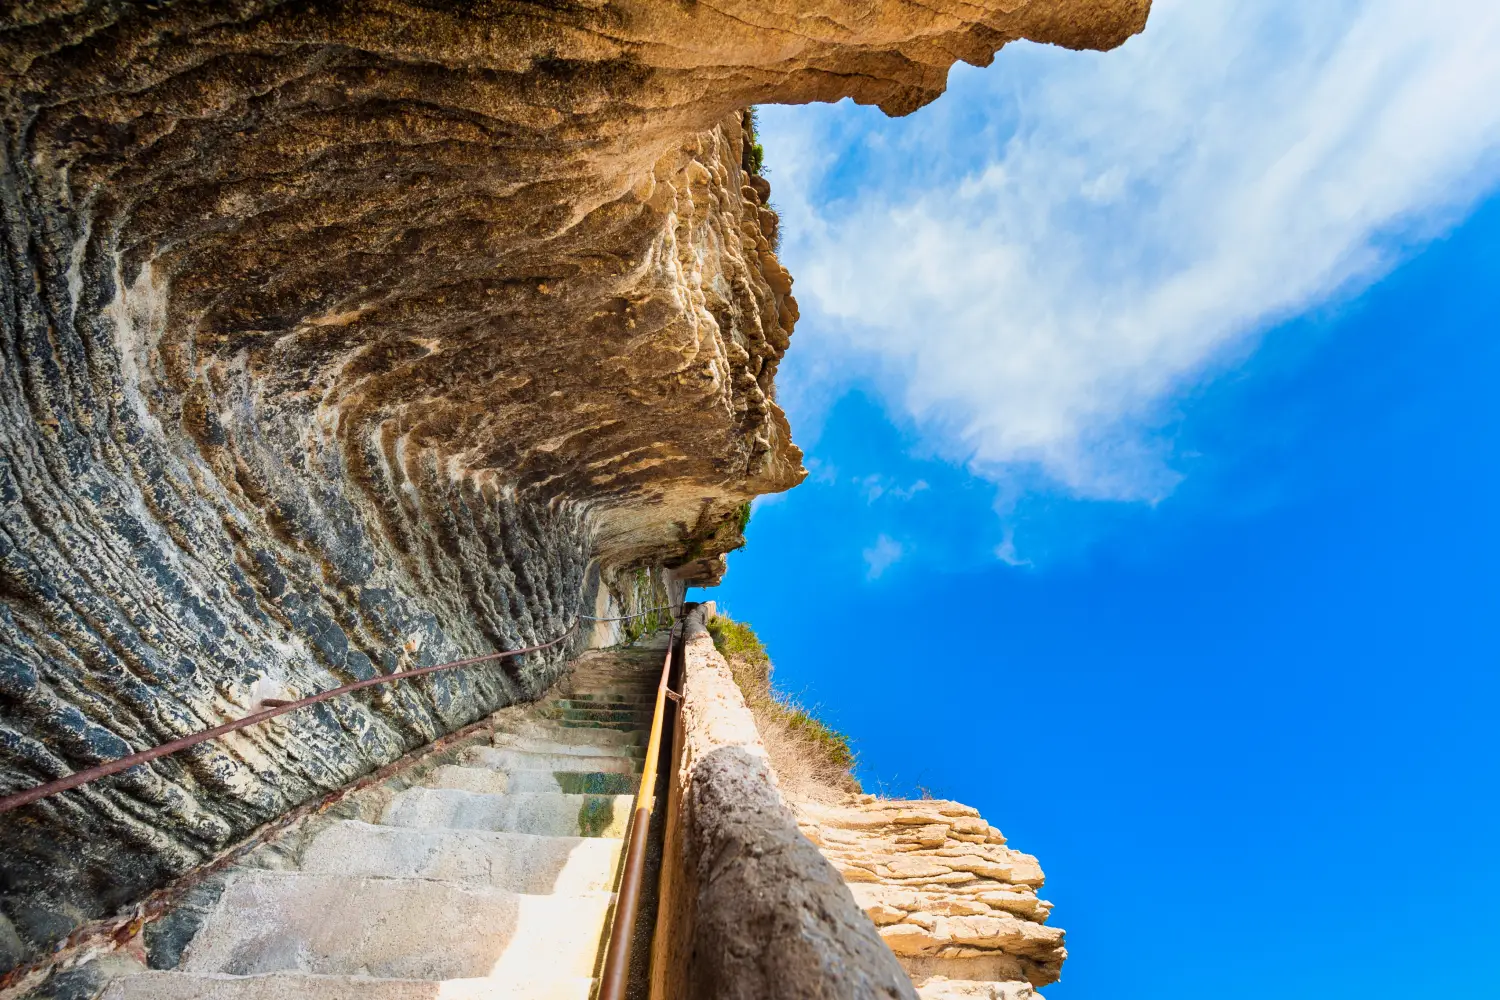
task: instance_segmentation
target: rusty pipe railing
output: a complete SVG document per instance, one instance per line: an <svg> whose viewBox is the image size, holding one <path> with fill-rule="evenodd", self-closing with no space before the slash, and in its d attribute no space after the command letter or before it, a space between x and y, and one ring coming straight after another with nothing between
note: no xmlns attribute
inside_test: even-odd
<svg viewBox="0 0 1500 1000"><path fill-rule="evenodd" d="M236 720L45 783L0 799L0 815L65 791L71 790L146 763L310 705L326 701L343 694L425 675L552 648L566 641L577 629L581 620L600 622L620 621L670 609L669 605L637 612L618 618L595 618L581 615L557 638L545 643L396 672L347 684L298 700L263 699L260 703L264 709Z"/></svg>
<svg viewBox="0 0 1500 1000"><path fill-rule="evenodd" d="M657 775L662 743L666 700L671 692L670 675L678 637L678 624L674 623L668 641L655 701L651 728L628 836L624 864L596 1000L625 1000L629 977L631 949L644 879L651 816L655 808Z"/></svg>

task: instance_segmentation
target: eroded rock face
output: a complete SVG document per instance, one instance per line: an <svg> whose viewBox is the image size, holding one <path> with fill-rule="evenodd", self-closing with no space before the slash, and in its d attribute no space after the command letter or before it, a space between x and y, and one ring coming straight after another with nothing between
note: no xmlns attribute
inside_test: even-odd
<svg viewBox="0 0 1500 1000"><path fill-rule="evenodd" d="M977 997L1017 1000L1032 996L1032 987L1056 982L1066 955L1063 931L1046 924L1052 905L1036 896L1045 879L1035 857L1008 848L1001 832L984 821L973 807L945 800L888 800L859 795L840 805L804 801L797 803L798 824L848 882L855 897L918 986L922 1000Z"/></svg>
<svg viewBox="0 0 1500 1000"><path fill-rule="evenodd" d="M1143 25L1147 0L990 0L959 2L501 3L42 0L8 5L0 22L0 217L0 712L0 792L15 790L242 715L257 694L304 694L379 672L553 638L583 609L618 606L635 567L669 567L656 589L717 579L742 501L795 484L803 474L772 384L797 316L790 278L775 258L766 184L747 174L740 109L757 102L853 99L903 114L938 96L952 61L986 63L1003 43L1020 36L1077 47L1115 45ZM296 803L548 683L569 648L313 709L0 818L0 969L40 953L82 921L127 903Z"/></svg>

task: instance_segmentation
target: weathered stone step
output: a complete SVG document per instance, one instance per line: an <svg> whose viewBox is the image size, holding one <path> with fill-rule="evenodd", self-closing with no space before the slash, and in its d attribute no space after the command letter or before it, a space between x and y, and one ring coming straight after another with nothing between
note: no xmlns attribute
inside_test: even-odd
<svg viewBox="0 0 1500 1000"><path fill-rule="evenodd" d="M654 711L654 702L643 702L638 704L614 701L602 701L593 703L574 701L569 699L539 706L544 713L561 713L585 715L591 717L625 715L631 718L643 718L649 723Z"/></svg>
<svg viewBox="0 0 1500 1000"><path fill-rule="evenodd" d="M594 697L586 697L576 693L539 702L537 707L544 708L564 707L581 710L604 708L636 710L649 710L655 705L655 692L642 691L637 694L626 694L622 693L600 694Z"/></svg>
<svg viewBox="0 0 1500 1000"><path fill-rule="evenodd" d="M657 669L653 669L648 676L644 673L632 674L603 674L575 675L567 680L559 689L558 693L565 696L617 692L624 692L643 695L649 693L654 694L659 684L660 677Z"/></svg>
<svg viewBox="0 0 1500 1000"><path fill-rule="evenodd" d="M653 708L615 710L600 708L559 708L539 709L537 714L541 718L573 723L607 724L628 723L628 728L649 728L654 712Z"/></svg>
<svg viewBox="0 0 1500 1000"><path fill-rule="evenodd" d="M576 746L611 747L644 746L650 734L644 729L633 731L617 731L599 728L582 730L566 726L555 720L536 720L524 725L497 732L494 742L498 745L504 741L502 737L551 740Z"/></svg>
<svg viewBox="0 0 1500 1000"><path fill-rule="evenodd" d="M585 770L606 773L633 774L640 770L641 762L635 755L619 754L586 755L582 754L560 754L510 747L473 747L463 753L459 760L466 766L492 769L512 773L523 771L574 771Z"/></svg>
<svg viewBox="0 0 1500 1000"><path fill-rule="evenodd" d="M660 662L647 666L621 670L585 670L572 672L564 682L567 690L581 691L617 688L637 690L649 689L654 690L660 682Z"/></svg>
<svg viewBox="0 0 1500 1000"><path fill-rule="evenodd" d="M486 767L470 767L454 765L445 765L435 769L421 783L424 787L453 789L486 794L498 794L524 792L556 792L605 795L634 794L639 784L639 775L572 769L545 770L535 769L499 771Z"/></svg>
<svg viewBox="0 0 1500 1000"><path fill-rule="evenodd" d="M608 731L615 731L645 734L647 727L643 727L639 721L598 721L586 719L555 718L549 719L560 728Z"/></svg>
<svg viewBox="0 0 1500 1000"><path fill-rule="evenodd" d="M610 705L632 708L649 708L655 704L656 690L653 686L650 690L642 689L630 691L619 688L610 690L594 689L581 689L561 690L538 704L544 707L567 703L568 707L586 708Z"/></svg>
<svg viewBox="0 0 1500 1000"><path fill-rule="evenodd" d="M511 772L480 766L442 765L429 772L420 782L422 787L455 789L484 794L501 794L519 789L513 775L533 773L549 779L552 771Z"/></svg>
<svg viewBox="0 0 1500 1000"><path fill-rule="evenodd" d="M575 691L569 696L555 699L552 703L568 707L579 708L620 705L629 707L654 706L656 699L656 694L654 690L648 693L583 693Z"/></svg>
<svg viewBox="0 0 1500 1000"><path fill-rule="evenodd" d="M553 836L623 837L632 811L633 796L550 793L480 794L456 790L417 787L401 791L387 807L380 822L394 826L440 829L505 831Z"/></svg>
<svg viewBox="0 0 1500 1000"><path fill-rule="evenodd" d="M591 743L566 742L541 736L527 736L505 733L495 733L494 745L498 749L505 749L537 754L591 757L600 756L643 757L647 748L643 744L599 745Z"/></svg>
<svg viewBox="0 0 1500 1000"><path fill-rule="evenodd" d="M526 894L576 894L613 891L622 841L612 838L557 837L505 832L430 830L341 821L320 832L302 852L301 871L313 874L420 878L479 885Z"/></svg>
<svg viewBox="0 0 1500 1000"><path fill-rule="evenodd" d="M480 978L433 981L373 978L362 976L323 976L286 973L247 977L169 972L154 972L128 976L109 985L100 1000L589 1000L595 980L580 977L527 980Z"/></svg>
<svg viewBox="0 0 1500 1000"><path fill-rule="evenodd" d="M491 888L424 879L378 878L248 870L235 875L189 948L182 972L251 975L288 971L328 975L356 975L380 978L438 980L489 977L507 980L588 977L593 969L611 895L524 895Z"/></svg>

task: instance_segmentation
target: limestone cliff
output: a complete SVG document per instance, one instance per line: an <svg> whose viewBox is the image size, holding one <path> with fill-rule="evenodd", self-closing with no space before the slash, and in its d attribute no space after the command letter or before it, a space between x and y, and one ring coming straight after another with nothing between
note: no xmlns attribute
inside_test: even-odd
<svg viewBox="0 0 1500 1000"><path fill-rule="evenodd" d="M584 611L634 599L633 569L657 566L656 591L717 579L742 501L796 484L802 473L772 382L798 314L789 276L772 253L766 184L748 174L740 109L755 103L853 99L904 114L937 97L954 60L986 64L1001 44L1022 37L1077 47L1114 46L1143 25L1148 0L606 2L241 0L37 0L0 6L0 291L0 792L12 791L242 715L259 690L303 694L383 671L552 638ZM0 970L38 955L76 927L199 863L262 822L501 705L533 696L555 676L566 650L321 706L0 818Z"/></svg>
<svg viewBox="0 0 1500 1000"><path fill-rule="evenodd" d="M1033 988L1057 981L1065 955L1063 931L1046 923L1052 906L1036 896L1045 879L1036 858L1007 847L1005 837L972 807L946 800L888 800L867 795L848 797L842 804L798 801L798 825L841 873L856 898L913 979L923 1000L955 1000L972 997L988 1000L1026 1000Z"/></svg>

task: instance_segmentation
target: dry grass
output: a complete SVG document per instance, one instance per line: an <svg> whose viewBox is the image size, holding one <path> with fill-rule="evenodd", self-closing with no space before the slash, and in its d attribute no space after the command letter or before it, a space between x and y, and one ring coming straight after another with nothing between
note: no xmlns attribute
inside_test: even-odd
<svg viewBox="0 0 1500 1000"><path fill-rule="evenodd" d="M717 649L724 656L752 714L771 762L785 792L794 797L823 798L829 792L840 794L862 790L852 771L857 760L847 737L828 727L790 697L776 690L771 680L772 665L763 645L749 626L722 615L714 615L707 623Z"/></svg>

